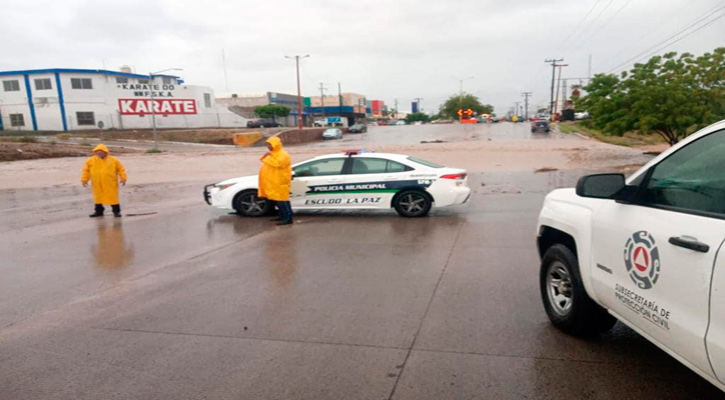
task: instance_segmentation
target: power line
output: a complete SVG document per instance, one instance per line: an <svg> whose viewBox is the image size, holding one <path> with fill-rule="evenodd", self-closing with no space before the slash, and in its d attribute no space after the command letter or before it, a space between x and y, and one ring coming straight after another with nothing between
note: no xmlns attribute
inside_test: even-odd
<svg viewBox="0 0 725 400"><path fill-rule="evenodd" d="M606 10L610 7L614 0L609 0L609 1L602 9L592 21L588 24L586 26L578 36L581 38L587 32L590 27L594 26L599 19Z"/></svg>
<svg viewBox="0 0 725 400"><path fill-rule="evenodd" d="M597 6L602 0L597 0L587 13L584 18L583 18L562 42L562 44L561 48L564 48L564 46L568 41L574 34L583 24L594 10Z"/></svg>
<svg viewBox="0 0 725 400"><path fill-rule="evenodd" d="M584 43L592 39L606 26L628 6L633 1L631 0L627 0L624 4L601 25L599 27L596 31L584 41L581 43Z"/></svg>
<svg viewBox="0 0 725 400"><path fill-rule="evenodd" d="M670 46L695 33L723 17L725 13L721 14L694 30L689 32L678 38L676 37L700 23L706 20L721 10L725 10L725 6L721 6L721 7L705 16L700 18L693 23L669 36L665 39L642 52L606 72L610 73L633 61L648 57L653 54L658 52L665 48ZM664 44L666 44L654 51L651 50ZM675 38L677 39L670 43L666 43ZM647 54L645 57L640 56Z"/></svg>

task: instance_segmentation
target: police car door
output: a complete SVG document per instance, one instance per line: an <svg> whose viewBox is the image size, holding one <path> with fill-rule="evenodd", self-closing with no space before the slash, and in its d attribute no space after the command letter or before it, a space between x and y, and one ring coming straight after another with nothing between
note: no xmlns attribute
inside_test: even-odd
<svg viewBox="0 0 725 400"><path fill-rule="evenodd" d="M640 189L634 204L623 204L608 199L594 215L592 238L592 279L597 297L610 310L708 375L712 374L704 343L708 322L710 286L716 254L725 237L725 131L719 131L703 137L683 147L651 168L641 180Z"/></svg>
<svg viewBox="0 0 725 400"><path fill-rule="evenodd" d="M392 199L395 194L406 181L408 176L407 171L413 170L413 168L395 161L382 158L363 156L353 156L350 172L346 177L346 187L350 196L346 201L350 207L359 208L390 208Z"/></svg>
<svg viewBox="0 0 725 400"><path fill-rule="evenodd" d="M293 169L294 176L291 185L291 191L290 200L293 208L326 208L339 206L336 193L343 187L343 168L347 159L346 157L341 157L337 158L326 158L317 160L313 160L296 166Z"/></svg>

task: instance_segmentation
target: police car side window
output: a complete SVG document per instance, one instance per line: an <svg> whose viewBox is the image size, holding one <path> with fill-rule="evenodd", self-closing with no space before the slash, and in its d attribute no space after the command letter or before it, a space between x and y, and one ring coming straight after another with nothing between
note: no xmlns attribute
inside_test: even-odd
<svg viewBox="0 0 725 400"><path fill-rule="evenodd" d="M352 167L351 174L364 174L387 173L403 172L413 169L397 162L384 159L374 158L352 158Z"/></svg>
<svg viewBox="0 0 725 400"><path fill-rule="evenodd" d="M671 155L655 166L643 189L642 198L644 205L658 206L688 212L703 213L725 218L725 160L725 129L710 134L689 144Z"/></svg>
<svg viewBox="0 0 725 400"><path fill-rule="evenodd" d="M314 161L294 167L295 177L319 176L338 175L342 174L342 170L345 160L344 158L336 158L334 159L326 159Z"/></svg>

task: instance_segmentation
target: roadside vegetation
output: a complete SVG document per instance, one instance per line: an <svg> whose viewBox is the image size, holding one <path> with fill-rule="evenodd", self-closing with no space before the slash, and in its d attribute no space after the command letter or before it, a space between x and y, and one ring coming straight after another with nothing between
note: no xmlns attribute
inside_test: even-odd
<svg viewBox="0 0 725 400"><path fill-rule="evenodd" d="M672 146L699 129L725 118L725 71L722 67L725 62L725 47L721 47L697 57L689 53L678 55L674 52L652 57L647 63L636 63L630 71L619 74L597 74L584 89L587 94L579 99L574 98L577 109L589 111L590 119L585 122L586 127L602 134L600 140L607 141L614 137L625 137L635 132L637 136L657 135ZM580 126L580 133L587 134L587 130Z"/></svg>
<svg viewBox="0 0 725 400"><path fill-rule="evenodd" d="M561 133L570 134L576 133L610 144L629 147L638 147L662 144L667 143L661 136L654 134L643 135L636 132L627 132L620 136L608 134L596 129L586 126L584 122L558 122L558 129Z"/></svg>

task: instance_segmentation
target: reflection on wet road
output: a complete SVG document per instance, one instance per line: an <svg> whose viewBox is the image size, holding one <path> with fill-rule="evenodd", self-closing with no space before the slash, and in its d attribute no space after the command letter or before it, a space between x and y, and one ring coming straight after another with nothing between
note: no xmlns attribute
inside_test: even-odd
<svg viewBox="0 0 725 400"><path fill-rule="evenodd" d="M553 188L575 184L579 171L557 171L541 173L471 173L469 185L475 190L469 204L435 211L426 219L402 219L393 212L299 212L293 226L278 227L266 218L251 219L212 210L200 201L198 190L180 191L189 204L142 217L59 220L21 230L0 232L3 257L0 285L0 398L17 399L67 398L287 398L302 399L595 398L719 398L723 394L622 324L600 338L574 339L552 328L543 312L538 293L538 257L534 244L536 217L545 194ZM13 211L31 217L37 206L17 202Z"/></svg>
<svg viewBox="0 0 725 400"><path fill-rule="evenodd" d="M515 123L504 122L493 124L452 124L409 126L368 126L368 133L352 134L345 134L341 140L329 140L308 145L318 147L339 147L343 145L353 148L361 146L380 145L406 145L437 141L449 142L472 141L498 141L531 139L536 140L546 140L566 138L571 139L577 137L570 135L566 135L553 132L547 133L531 133L530 123Z"/></svg>

